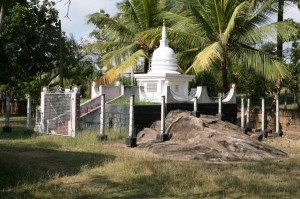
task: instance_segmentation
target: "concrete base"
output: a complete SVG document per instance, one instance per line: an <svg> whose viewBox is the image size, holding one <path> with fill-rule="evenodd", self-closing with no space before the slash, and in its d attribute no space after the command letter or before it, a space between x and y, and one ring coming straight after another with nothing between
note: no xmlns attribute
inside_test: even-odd
<svg viewBox="0 0 300 199"><path fill-rule="evenodd" d="M274 136L276 137L280 137L284 134L281 132L274 132Z"/></svg>
<svg viewBox="0 0 300 199"><path fill-rule="evenodd" d="M4 128L3 126L3 132L6 133L10 133L12 130L13 129L9 126L5 126Z"/></svg>
<svg viewBox="0 0 300 199"><path fill-rule="evenodd" d="M262 139L266 139L268 136L268 131L264 130L266 131L261 131Z"/></svg>
<svg viewBox="0 0 300 199"><path fill-rule="evenodd" d="M168 134L163 134L165 133L161 134L157 134L156 139L156 140L164 142L165 141L169 140L169 138Z"/></svg>
<svg viewBox="0 0 300 199"><path fill-rule="evenodd" d="M198 111L192 111L191 115L192 113L192 116L199 118L200 116L200 112Z"/></svg>
<svg viewBox="0 0 300 199"><path fill-rule="evenodd" d="M245 133L247 133L246 128L241 127L240 129L241 133L247 134Z"/></svg>
<svg viewBox="0 0 300 199"><path fill-rule="evenodd" d="M225 115L223 114L216 114L216 118L217 118L223 121L225 120Z"/></svg>
<svg viewBox="0 0 300 199"><path fill-rule="evenodd" d="M125 137L125 142L126 146L131 147L136 147L137 145L137 138L135 137L127 137L126 139Z"/></svg>
<svg viewBox="0 0 300 199"><path fill-rule="evenodd" d="M245 128L246 134L248 132L252 132L252 128L248 127Z"/></svg>
<svg viewBox="0 0 300 199"><path fill-rule="evenodd" d="M107 140L107 135L103 134L99 134L98 136L97 134L97 140L102 141Z"/></svg>

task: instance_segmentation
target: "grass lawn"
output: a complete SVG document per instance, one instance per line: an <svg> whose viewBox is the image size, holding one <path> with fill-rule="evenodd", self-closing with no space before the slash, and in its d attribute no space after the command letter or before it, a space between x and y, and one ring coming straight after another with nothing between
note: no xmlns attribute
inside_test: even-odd
<svg viewBox="0 0 300 199"><path fill-rule="evenodd" d="M0 198L126 198L228 198L300 198L300 150L300 145L280 145L276 142L269 142L273 145L277 145L292 154L290 158L281 160L262 162L207 163L196 161L180 161L163 158L135 148L127 148L123 143L127 133L107 132L109 140L104 142L97 141L96 136L99 132L87 131L78 133L75 138L45 135L24 135L25 125L25 118L19 118L11 122L13 133L3 133L0 129Z"/></svg>

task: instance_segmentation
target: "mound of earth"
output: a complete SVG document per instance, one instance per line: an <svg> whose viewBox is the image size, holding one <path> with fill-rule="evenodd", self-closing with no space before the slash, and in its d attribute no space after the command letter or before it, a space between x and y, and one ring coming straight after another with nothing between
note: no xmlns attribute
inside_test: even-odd
<svg viewBox="0 0 300 199"><path fill-rule="evenodd" d="M187 160L227 161L264 160L274 159L287 157L288 154L280 150L258 141L240 132L239 127L230 123L219 120L212 116L202 116L199 118L191 116L191 112L177 110L169 113L166 118L166 132L169 136L169 141L163 142L156 141L156 136L160 131L160 121L155 122L151 127L143 129L138 135L138 147L162 156L167 156L173 158L177 158Z"/></svg>

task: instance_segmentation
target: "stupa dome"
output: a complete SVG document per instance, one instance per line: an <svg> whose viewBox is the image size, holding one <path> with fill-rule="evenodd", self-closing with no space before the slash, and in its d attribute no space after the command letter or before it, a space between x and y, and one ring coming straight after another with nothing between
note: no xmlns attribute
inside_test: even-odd
<svg viewBox="0 0 300 199"><path fill-rule="evenodd" d="M162 38L160 41L160 46L153 53L152 59L151 62L151 69L150 74L167 73L176 74L180 74L177 70L177 64L175 52L169 47L167 38L166 33L166 28L164 23L162 30Z"/></svg>

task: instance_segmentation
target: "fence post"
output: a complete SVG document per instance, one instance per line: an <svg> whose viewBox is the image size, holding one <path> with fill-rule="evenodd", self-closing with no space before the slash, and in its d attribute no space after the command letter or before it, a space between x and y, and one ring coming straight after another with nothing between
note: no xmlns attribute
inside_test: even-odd
<svg viewBox="0 0 300 199"><path fill-rule="evenodd" d="M168 134L165 133L165 96L161 96L161 127L160 132L161 133L157 134L157 140L162 141L167 141L168 139Z"/></svg>
<svg viewBox="0 0 300 199"><path fill-rule="evenodd" d="M3 128L3 132L11 132L12 128L11 130L10 123L10 97L7 93L6 98L6 105L5 120L5 126Z"/></svg>
<svg viewBox="0 0 300 199"><path fill-rule="evenodd" d="M101 97L101 101L100 116L100 133L97 137L97 139L101 141L106 140L107 140L107 135L105 135L105 94L102 94Z"/></svg>
<svg viewBox="0 0 300 199"><path fill-rule="evenodd" d="M47 128L46 130L45 112L45 98L48 91L47 87L43 87L42 89L41 96L40 112L41 113L40 117L41 115L40 126L40 132L38 133L46 133Z"/></svg>
<svg viewBox="0 0 300 199"><path fill-rule="evenodd" d="M251 131L250 122L250 98L248 98L247 101L247 113L246 117L247 115L246 120L246 132L249 131Z"/></svg>
<svg viewBox="0 0 300 199"><path fill-rule="evenodd" d="M129 147L133 147L137 146L137 139L135 135L134 134L134 95L131 95L130 99L129 116L129 135L126 139L125 137L125 144Z"/></svg>
<svg viewBox="0 0 300 199"><path fill-rule="evenodd" d="M192 115L199 118L200 116L200 112L198 110L198 103L196 95L194 98L194 104L193 108Z"/></svg>
<svg viewBox="0 0 300 199"><path fill-rule="evenodd" d="M279 100L277 96L276 101L276 127L275 134L276 136L280 136L281 134L280 130L279 126L280 128L279 115Z"/></svg>
<svg viewBox="0 0 300 199"><path fill-rule="evenodd" d="M224 114L222 114L222 98L220 95L218 102L218 113L216 115L217 118L221 120L224 120Z"/></svg>
<svg viewBox="0 0 300 199"><path fill-rule="evenodd" d="M76 133L76 131L78 128L78 118L79 112L78 108L80 108L77 106L78 102L76 102L80 99L78 99L79 91L78 87L74 87L74 88L71 94L71 119L71 130L70 128L69 133L71 137L75 137Z"/></svg>
<svg viewBox="0 0 300 199"><path fill-rule="evenodd" d="M262 138L264 139L266 138L265 123L265 102L264 98L261 98L262 102L261 107L262 105L261 110L262 108L262 114L261 119L262 121L261 125L262 123L261 130Z"/></svg>
<svg viewBox="0 0 300 199"><path fill-rule="evenodd" d="M242 96L241 101L241 129L240 129L242 133L246 133L244 123L245 112L244 109L244 99Z"/></svg>
<svg viewBox="0 0 300 199"><path fill-rule="evenodd" d="M27 125L26 130L25 132L29 133L31 128L31 98L30 94L28 94L27 99Z"/></svg>

